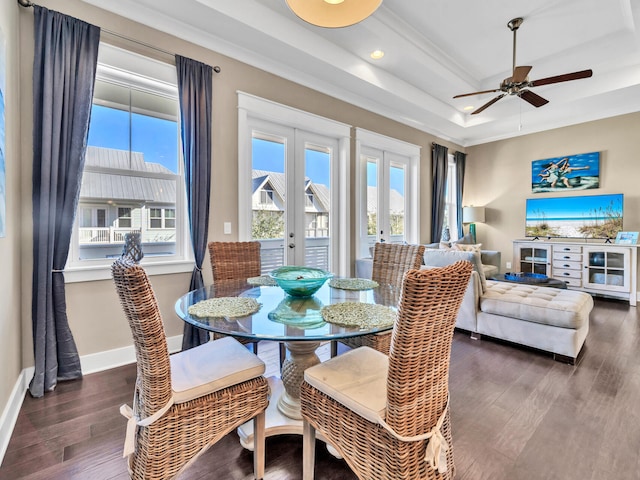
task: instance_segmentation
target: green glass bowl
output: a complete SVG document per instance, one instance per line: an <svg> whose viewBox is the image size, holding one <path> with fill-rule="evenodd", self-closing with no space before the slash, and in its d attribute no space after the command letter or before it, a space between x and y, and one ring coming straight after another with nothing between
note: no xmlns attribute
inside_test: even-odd
<svg viewBox="0 0 640 480"><path fill-rule="evenodd" d="M288 294L295 297L307 297L312 296L329 279L334 275L323 270L309 267L293 266L283 266L274 270L269 274L284 291Z"/></svg>

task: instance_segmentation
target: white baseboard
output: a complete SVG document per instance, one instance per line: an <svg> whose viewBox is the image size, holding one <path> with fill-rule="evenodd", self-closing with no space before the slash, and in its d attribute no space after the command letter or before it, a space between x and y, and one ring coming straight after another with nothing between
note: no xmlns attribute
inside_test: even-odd
<svg viewBox="0 0 640 480"><path fill-rule="evenodd" d="M0 465L3 460L27 390L34 373L34 366L22 370L16 382L0 419ZM131 363L136 362L134 345L79 357L83 375L106 370ZM182 347L182 335L167 338L169 353L180 351Z"/></svg>
<svg viewBox="0 0 640 480"><path fill-rule="evenodd" d="M2 463L23 402L25 393L32 378L34 373L34 368L30 367L22 371L17 380L11 393L7 403L0 418L0 464Z"/></svg>
<svg viewBox="0 0 640 480"><path fill-rule="evenodd" d="M129 346L88 355L83 356L80 358L83 375L94 373L136 362L134 345ZM182 349L182 335L172 337L168 337L167 342L170 354L179 351Z"/></svg>

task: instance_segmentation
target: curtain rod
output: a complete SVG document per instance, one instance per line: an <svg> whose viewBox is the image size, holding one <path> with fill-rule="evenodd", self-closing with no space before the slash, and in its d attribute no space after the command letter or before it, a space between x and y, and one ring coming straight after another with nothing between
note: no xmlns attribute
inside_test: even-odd
<svg viewBox="0 0 640 480"><path fill-rule="evenodd" d="M116 32L107 29L101 28L101 30L108 34L130 42L152 49L164 54L169 55L175 58L175 53L164 50L157 47L138 40L136 40ZM17 3L21 6L27 8L37 5L28 0L17 0ZM221 67L216 65L212 67L213 71L216 73L221 73Z"/></svg>

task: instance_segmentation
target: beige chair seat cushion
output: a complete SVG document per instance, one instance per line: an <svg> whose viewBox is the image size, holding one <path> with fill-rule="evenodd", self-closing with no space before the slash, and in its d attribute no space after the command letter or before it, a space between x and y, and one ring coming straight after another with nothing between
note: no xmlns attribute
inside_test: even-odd
<svg viewBox="0 0 640 480"><path fill-rule="evenodd" d="M589 314L593 307L593 300L591 296L583 292L531 285L492 281L488 279L486 292L480 296L480 308L483 312L537 323L565 328L578 329L589 319Z"/></svg>
<svg viewBox="0 0 640 480"><path fill-rule="evenodd" d="M359 347L305 370L304 375L305 381L315 388L342 404L362 417L377 424L380 418L384 419L385 415L387 399L387 375L389 362L387 356L369 347Z"/></svg>
<svg viewBox="0 0 640 480"><path fill-rule="evenodd" d="M211 341L194 348L170 355L172 384L174 403L183 403L236 384L261 376L265 371L265 365L263 361L232 337L224 337L218 340Z"/></svg>

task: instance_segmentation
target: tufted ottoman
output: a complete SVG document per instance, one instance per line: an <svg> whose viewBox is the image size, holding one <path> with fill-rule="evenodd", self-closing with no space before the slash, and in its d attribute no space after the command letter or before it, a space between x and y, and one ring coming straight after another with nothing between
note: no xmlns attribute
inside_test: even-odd
<svg viewBox="0 0 640 480"><path fill-rule="evenodd" d="M557 360L574 363L585 341L589 327L589 315L594 305L592 297L586 293L572 290L566 290L534 285L528 285L487 280L486 291L479 296L476 330L477 334L485 335L551 352Z"/></svg>

